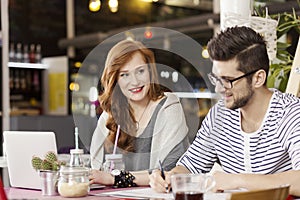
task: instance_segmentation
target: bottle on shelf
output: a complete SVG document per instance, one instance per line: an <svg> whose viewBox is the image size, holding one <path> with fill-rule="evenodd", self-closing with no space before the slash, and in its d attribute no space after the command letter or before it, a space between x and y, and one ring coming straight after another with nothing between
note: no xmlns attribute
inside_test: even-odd
<svg viewBox="0 0 300 200"><path fill-rule="evenodd" d="M37 63L41 63L42 56L41 51L41 46L42 45L38 44L36 46L35 58L35 62Z"/></svg>
<svg viewBox="0 0 300 200"><path fill-rule="evenodd" d="M34 91L39 92L40 90L40 85L39 74L38 70L35 70L33 74L33 87Z"/></svg>
<svg viewBox="0 0 300 200"><path fill-rule="evenodd" d="M29 44L24 44L19 42L17 43L10 43L9 56L9 62L16 62L14 63L9 63L9 78L10 98L10 102L11 108L10 115L14 116L21 115L38 115L43 114L43 110L42 103L43 99L42 92L42 84L43 80L42 76L43 72L39 69L31 69L36 66L30 64L36 63L37 59L40 63L41 57L41 45ZM36 55L36 50L40 54Z"/></svg>
<svg viewBox="0 0 300 200"><path fill-rule="evenodd" d="M24 44L23 49L23 62L25 63L29 63L29 58L28 45L26 44Z"/></svg>
<svg viewBox="0 0 300 200"><path fill-rule="evenodd" d="M9 55L9 61L11 62L15 62L15 52L14 43L12 43L10 44Z"/></svg>
<svg viewBox="0 0 300 200"><path fill-rule="evenodd" d="M22 62L23 60L22 48L22 44L21 43L17 43L17 48L15 58L16 56L16 62Z"/></svg>
<svg viewBox="0 0 300 200"><path fill-rule="evenodd" d="M24 91L25 92L27 88L26 81L25 70L23 69L21 69L20 74L20 87L21 91Z"/></svg>
<svg viewBox="0 0 300 200"><path fill-rule="evenodd" d="M13 76L14 78L14 90L17 91L20 89L20 82L19 71L20 70L16 69L15 68Z"/></svg>
<svg viewBox="0 0 300 200"><path fill-rule="evenodd" d="M36 60L35 53L35 45L33 44L30 45L29 58L29 62L31 63L35 63L36 62L35 58Z"/></svg>
<svg viewBox="0 0 300 200"><path fill-rule="evenodd" d="M27 70L26 73L26 81L27 89L29 92L32 88L32 71L31 70Z"/></svg>

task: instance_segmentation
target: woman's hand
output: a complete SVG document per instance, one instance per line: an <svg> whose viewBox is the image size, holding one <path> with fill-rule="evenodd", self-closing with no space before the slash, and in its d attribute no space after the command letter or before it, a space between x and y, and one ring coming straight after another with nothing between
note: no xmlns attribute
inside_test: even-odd
<svg viewBox="0 0 300 200"><path fill-rule="evenodd" d="M90 183L91 184L98 184L109 185L113 185L114 183L114 177L109 173L98 170L91 170L90 173L89 177Z"/></svg>
<svg viewBox="0 0 300 200"><path fill-rule="evenodd" d="M169 192L171 188L171 180L170 178L173 173L169 171L170 172L165 172L165 179L163 179L161 175L161 171L159 170L154 170L150 176L149 177L150 181L149 184L155 191L160 192Z"/></svg>

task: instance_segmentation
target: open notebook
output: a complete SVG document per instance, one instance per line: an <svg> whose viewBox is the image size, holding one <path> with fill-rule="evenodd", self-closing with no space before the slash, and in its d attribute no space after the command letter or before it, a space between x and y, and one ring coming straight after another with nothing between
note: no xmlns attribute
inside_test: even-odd
<svg viewBox="0 0 300 200"><path fill-rule="evenodd" d="M5 148L5 153L6 151L8 169L10 184L12 187L16 187L34 189L41 189L41 180L36 170L34 170L31 164L31 159L33 155L37 156L42 157L49 151L53 151L57 153L57 149L55 136L54 132L48 132L26 131L4 131L3 133Z"/></svg>

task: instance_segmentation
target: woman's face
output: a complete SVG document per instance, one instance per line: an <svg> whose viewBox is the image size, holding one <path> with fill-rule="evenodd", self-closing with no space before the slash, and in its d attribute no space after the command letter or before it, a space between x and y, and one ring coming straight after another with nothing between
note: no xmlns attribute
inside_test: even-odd
<svg viewBox="0 0 300 200"><path fill-rule="evenodd" d="M118 83L120 88L122 92L130 101L134 101L136 102L146 100L150 85L150 73L148 67L148 66L143 59L142 55L138 52L133 55L132 59L123 66L120 70L118 78Z"/></svg>

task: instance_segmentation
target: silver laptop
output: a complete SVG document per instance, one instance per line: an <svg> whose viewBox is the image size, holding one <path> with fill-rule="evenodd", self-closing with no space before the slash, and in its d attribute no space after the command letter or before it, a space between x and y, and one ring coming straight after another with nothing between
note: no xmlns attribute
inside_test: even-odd
<svg viewBox="0 0 300 200"><path fill-rule="evenodd" d="M7 159L8 171L10 183L11 187L15 187L33 189L41 189L41 180L37 171L32 167L31 163L31 159L33 155L37 156L42 157L49 151L53 151L57 153L57 149L55 136L54 132L48 132L26 131L3 131L4 141L4 145L6 153Z"/></svg>

